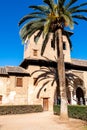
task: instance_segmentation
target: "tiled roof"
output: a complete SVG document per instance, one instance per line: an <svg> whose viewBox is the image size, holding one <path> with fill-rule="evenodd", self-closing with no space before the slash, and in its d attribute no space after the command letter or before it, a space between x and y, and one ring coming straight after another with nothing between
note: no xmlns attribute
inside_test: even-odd
<svg viewBox="0 0 87 130"><path fill-rule="evenodd" d="M6 72L6 68L4 67L0 67L0 74L7 75L9 74Z"/></svg>
<svg viewBox="0 0 87 130"><path fill-rule="evenodd" d="M12 73L17 74L24 74L29 75L29 74L26 70L21 67L17 66L19 67L11 66L8 66L4 67L0 67L0 75L7 75L11 73L14 74Z"/></svg>
<svg viewBox="0 0 87 130"><path fill-rule="evenodd" d="M72 59L72 64L75 65L80 66L87 67L87 60L74 59Z"/></svg>

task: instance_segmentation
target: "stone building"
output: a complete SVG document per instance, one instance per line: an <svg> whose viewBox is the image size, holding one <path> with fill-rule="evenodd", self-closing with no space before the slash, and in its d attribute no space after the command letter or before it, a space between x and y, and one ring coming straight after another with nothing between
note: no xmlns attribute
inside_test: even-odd
<svg viewBox="0 0 87 130"><path fill-rule="evenodd" d="M9 104L9 105L26 104L28 103L28 95L27 88L28 90L27 86L29 81L28 82L29 77L29 73L24 69L21 67L13 67L9 66L11 67L5 66L7 67L1 67L0 70L0 105L4 105Z"/></svg>
<svg viewBox="0 0 87 130"><path fill-rule="evenodd" d="M22 63L19 64L21 65L17 67L13 66L14 67L9 66L0 68L0 105L9 105L32 104L40 104L42 105L44 110L52 110L54 102L54 104L59 103L60 99L59 90L56 91L56 82L53 81L55 77L56 69L57 64L56 63L56 48L55 46L55 50L51 41L51 36L50 38L47 45L43 56L41 56L41 50L43 37L41 36L37 44L34 41L35 34L29 39L27 36L24 47L24 57ZM87 105L87 61L75 59L72 59L70 55L70 46L67 38L65 34L63 34L63 48L64 58L66 71L66 75L67 81L66 79L67 89L67 101L68 103L73 105L77 104L82 105ZM45 72L46 72L50 75L48 77ZM72 35L72 32L68 34ZM38 81L37 78L40 77ZM39 76L43 76L42 78Z"/></svg>

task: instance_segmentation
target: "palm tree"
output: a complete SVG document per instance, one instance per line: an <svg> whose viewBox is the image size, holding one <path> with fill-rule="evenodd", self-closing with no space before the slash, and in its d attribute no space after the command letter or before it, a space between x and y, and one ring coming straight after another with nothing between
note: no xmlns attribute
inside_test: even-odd
<svg viewBox="0 0 87 130"><path fill-rule="evenodd" d="M34 40L35 40L36 43L38 41L40 36L43 35L44 38L41 53L41 55L43 55L46 45L48 42L50 35L53 34L53 43L56 44L57 48L57 67L59 78L60 93L61 99L61 110L60 115L61 119L68 119L67 102L66 90L65 73L64 59L63 52L63 42L62 35L64 31L64 27L69 26L72 30L75 23L76 24L78 25L78 22L75 20L79 19L86 20L87 22L87 17L84 16L83 13L87 13L87 8L86 10L84 6L86 6L87 4L87 2L79 5L75 4L78 0L69 0L67 3L67 0L57 0L57 2L54 1L56 0L43 0L44 4L45 5L29 6L30 9L31 7L34 11L34 12L29 14L25 16L20 20L19 25L20 25L25 22L26 22L23 27L22 27L20 31L20 35L23 41L25 41L25 40L28 35L29 39L36 31L37 33L37 34ZM68 34L66 31L67 38L69 39Z"/></svg>

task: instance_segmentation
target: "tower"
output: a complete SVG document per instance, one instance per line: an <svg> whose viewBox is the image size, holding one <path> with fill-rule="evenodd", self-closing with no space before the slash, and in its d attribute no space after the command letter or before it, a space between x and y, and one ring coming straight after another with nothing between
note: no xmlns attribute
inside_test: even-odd
<svg viewBox="0 0 87 130"><path fill-rule="evenodd" d="M24 46L24 59L29 58L29 57L33 59L33 58L36 59L44 59L44 57L45 57L51 60L55 61L56 60L55 56L56 58L56 52L57 54L56 47L56 45L54 50L53 44L55 44L51 42L52 36L52 34L49 40L47 45L46 46L45 51L42 57L41 54L41 50L43 38L42 36L40 37L37 43L34 42L34 38L36 34L35 34L29 39L27 36ZM71 62L70 49L69 41L68 40L65 34L63 34L63 46L64 60L66 62ZM72 34L70 33L69 33L70 35Z"/></svg>

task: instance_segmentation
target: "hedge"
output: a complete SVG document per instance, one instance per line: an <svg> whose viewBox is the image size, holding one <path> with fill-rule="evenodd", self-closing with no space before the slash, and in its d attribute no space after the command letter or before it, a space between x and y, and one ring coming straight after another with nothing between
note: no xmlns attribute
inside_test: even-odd
<svg viewBox="0 0 87 130"><path fill-rule="evenodd" d="M87 121L87 106L82 106L78 105L77 107L77 105L73 106L74 105L68 105L68 113L69 117L83 120ZM54 114L55 114L59 115L60 113L60 106L58 105L54 105Z"/></svg>
<svg viewBox="0 0 87 130"><path fill-rule="evenodd" d="M41 105L14 105L12 106L0 106L0 115L14 114L20 114L29 113L42 112L43 110Z"/></svg>

